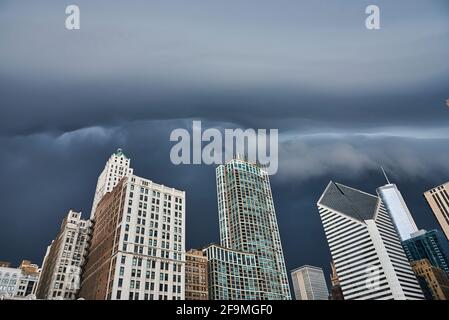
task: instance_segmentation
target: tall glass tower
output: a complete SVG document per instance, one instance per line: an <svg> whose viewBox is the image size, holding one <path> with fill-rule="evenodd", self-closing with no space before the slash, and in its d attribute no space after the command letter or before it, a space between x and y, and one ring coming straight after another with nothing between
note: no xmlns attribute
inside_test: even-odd
<svg viewBox="0 0 449 320"><path fill-rule="evenodd" d="M224 165L220 165L216 170L216 174L220 235L221 245L224 247L254 254L256 259L257 272L258 276L257 290L260 294L260 299L276 300L291 299L284 258L268 174L264 169L257 165L238 159L233 159Z"/></svg>
<svg viewBox="0 0 449 320"><path fill-rule="evenodd" d="M390 182L382 167L382 170L384 174L387 181L387 184L378 188L377 192L379 196L382 200L385 206L391 217L396 228L401 241L407 240L411 238L411 234L417 232L418 229L414 220L403 198L401 193L395 184L390 183Z"/></svg>

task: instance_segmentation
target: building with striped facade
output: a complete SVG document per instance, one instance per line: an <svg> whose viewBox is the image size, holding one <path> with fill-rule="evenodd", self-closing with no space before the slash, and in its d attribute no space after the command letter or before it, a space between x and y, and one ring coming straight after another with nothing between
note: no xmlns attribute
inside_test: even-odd
<svg viewBox="0 0 449 320"><path fill-rule="evenodd" d="M331 181L317 203L326 236L345 300L415 300L424 298L421 288L401 245L400 239L391 219L380 197L363 192Z"/></svg>
<svg viewBox="0 0 449 320"><path fill-rule="evenodd" d="M432 211L439 223L448 241L449 241L449 182L444 184L436 187L424 193L424 196L430 207Z"/></svg>

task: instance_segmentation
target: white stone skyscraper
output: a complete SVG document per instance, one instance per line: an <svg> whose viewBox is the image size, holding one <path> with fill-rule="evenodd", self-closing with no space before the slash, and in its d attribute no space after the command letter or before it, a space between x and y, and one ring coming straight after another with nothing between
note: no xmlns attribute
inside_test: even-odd
<svg viewBox="0 0 449 320"><path fill-rule="evenodd" d="M410 239L412 234L418 231L416 224L403 198L401 193L398 189L396 185L391 183L388 178L384 172L387 182L387 184L377 189L377 193L382 200L385 207L389 213L398 232L398 234L401 240L402 241Z"/></svg>
<svg viewBox="0 0 449 320"><path fill-rule="evenodd" d="M291 299L282 247L273 200L268 173L258 165L237 159L233 159L224 165L220 165L216 170L220 236L221 243L223 247L255 255L258 281L256 290L260 295L258 299L278 300Z"/></svg>
<svg viewBox="0 0 449 320"><path fill-rule="evenodd" d="M110 192L106 193L98 203L94 216L92 238L81 282L80 297L90 300L181 300L185 298L185 192L169 187L155 183L150 180L133 175L122 178Z"/></svg>
<svg viewBox="0 0 449 320"><path fill-rule="evenodd" d="M326 236L345 300L392 300L406 300L425 299L421 288L406 256L396 229L380 197L363 192L331 181L317 203Z"/></svg>
<svg viewBox="0 0 449 320"><path fill-rule="evenodd" d="M111 155L106 164L98 179L90 217L93 218L95 213L96 208L99 202L106 193L111 191L117 185L121 178L125 176L129 176L133 174L133 170L130 166L130 159L123 153L122 149L118 148L116 152Z"/></svg>

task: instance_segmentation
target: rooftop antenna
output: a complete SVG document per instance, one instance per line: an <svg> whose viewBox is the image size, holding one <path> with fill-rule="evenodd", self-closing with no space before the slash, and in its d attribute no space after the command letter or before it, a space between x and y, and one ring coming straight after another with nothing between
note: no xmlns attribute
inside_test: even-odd
<svg viewBox="0 0 449 320"><path fill-rule="evenodd" d="M383 167L381 165L381 169L383 173L383 175L384 175L386 180L388 184L391 184L385 171Z"/></svg>

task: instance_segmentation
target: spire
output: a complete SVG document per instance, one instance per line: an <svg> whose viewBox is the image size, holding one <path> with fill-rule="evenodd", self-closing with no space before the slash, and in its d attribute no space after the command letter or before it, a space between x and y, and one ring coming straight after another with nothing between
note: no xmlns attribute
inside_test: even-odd
<svg viewBox="0 0 449 320"><path fill-rule="evenodd" d="M387 182L387 184L390 184L390 182L386 173L383 167L381 165L381 169L385 178Z"/></svg>
<svg viewBox="0 0 449 320"><path fill-rule="evenodd" d="M114 154L117 156L124 156L125 158L129 158L124 153L122 148L118 148L116 152Z"/></svg>

